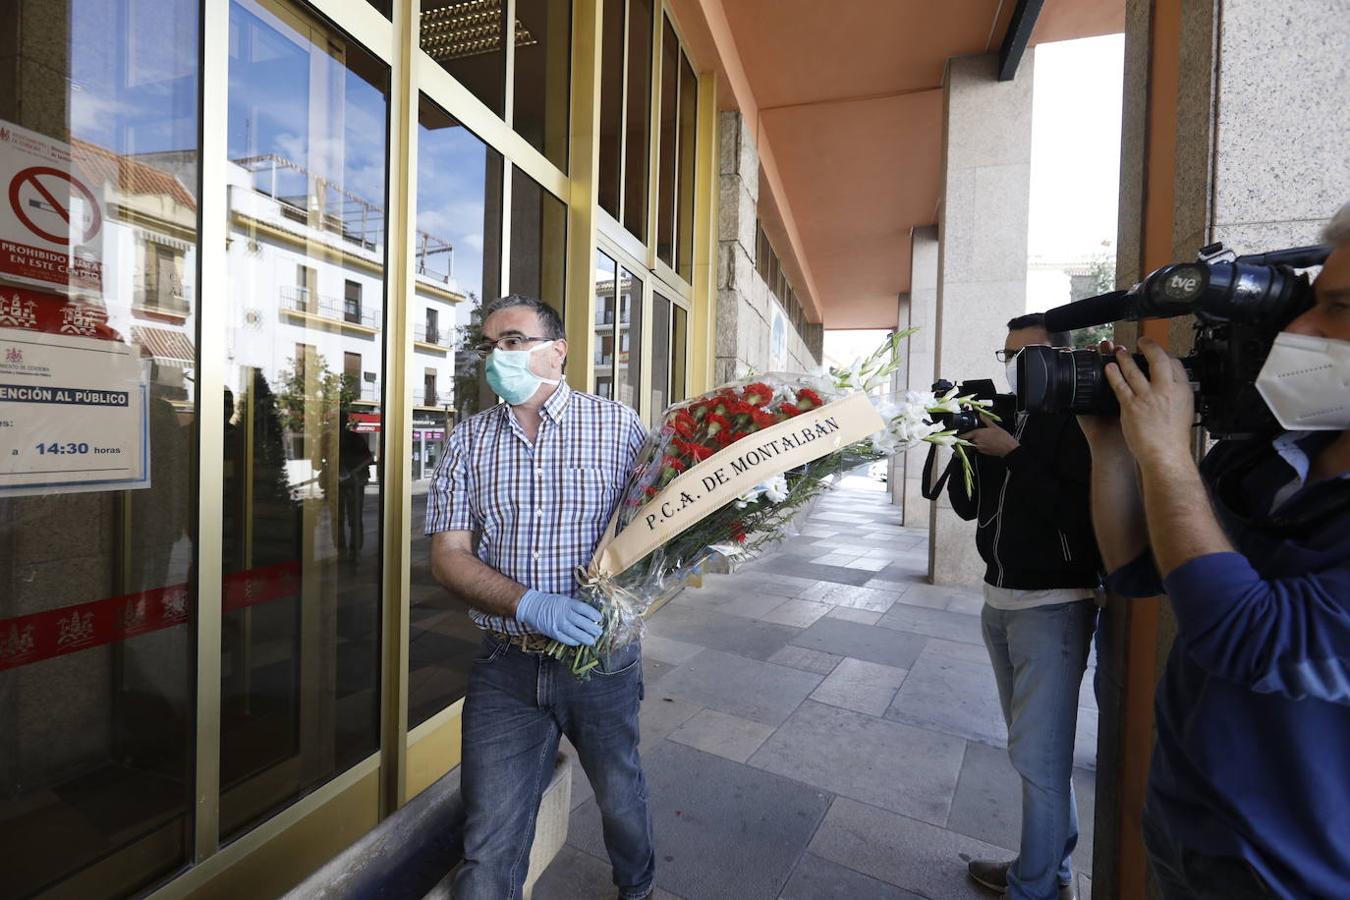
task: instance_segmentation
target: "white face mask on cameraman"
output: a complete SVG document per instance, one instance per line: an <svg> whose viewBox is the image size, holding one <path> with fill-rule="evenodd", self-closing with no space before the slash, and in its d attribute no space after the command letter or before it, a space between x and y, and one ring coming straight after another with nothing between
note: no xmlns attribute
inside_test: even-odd
<svg viewBox="0 0 1350 900"><path fill-rule="evenodd" d="M1259 392L1282 426L1291 431L1318 430L1341 430L1350 428L1350 341L1282 332L1277 337L1255 383Z"/></svg>
<svg viewBox="0 0 1350 900"><path fill-rule="evenodd" d="M1011 393L1017 394L1017 367L1016 356L1007 360L1005 364L1006 368L1006 378Z"/></svg>

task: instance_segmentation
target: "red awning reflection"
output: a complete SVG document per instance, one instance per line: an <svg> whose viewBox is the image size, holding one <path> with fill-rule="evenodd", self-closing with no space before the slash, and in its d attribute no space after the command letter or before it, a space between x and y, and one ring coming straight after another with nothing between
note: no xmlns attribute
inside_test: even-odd
<svg viewBox="0 0 1350 900"><path fill-rule="evenodd" d="M359 433L379 433L381 429L381 413L351 413L348 420L354 432Z"/></svg>

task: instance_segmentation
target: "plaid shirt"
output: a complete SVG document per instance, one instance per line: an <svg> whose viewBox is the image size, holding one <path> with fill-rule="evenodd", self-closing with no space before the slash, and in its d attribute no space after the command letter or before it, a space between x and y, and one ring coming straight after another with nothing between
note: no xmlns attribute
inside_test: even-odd
<svg viewBox="0 0 1350 900"><path fill-rule="evenodd" d="M448 438L446 451L433 476L428 497L426 532L475 531L481 534L477 554L484 563L526 587L569 596L577 590L576 570L589 564L647 435L633 409L593 395L572 391L564 382L544 404L537 439L532 445L508 405L502 403L459 424ZM516 635L533 633L519 622L471 609L470 614L478 627Z"/></svg>

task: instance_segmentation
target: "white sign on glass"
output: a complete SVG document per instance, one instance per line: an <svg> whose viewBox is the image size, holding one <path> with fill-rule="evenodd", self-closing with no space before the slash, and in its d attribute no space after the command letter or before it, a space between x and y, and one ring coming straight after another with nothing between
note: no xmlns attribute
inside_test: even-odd
<svg viewBox="0 0 1350 900"><path fill-rule="evenodd" d="M136 347L120 342L14 328L0 328L0 497L49 493L137 489L150 487L149 385Z"/></svg>

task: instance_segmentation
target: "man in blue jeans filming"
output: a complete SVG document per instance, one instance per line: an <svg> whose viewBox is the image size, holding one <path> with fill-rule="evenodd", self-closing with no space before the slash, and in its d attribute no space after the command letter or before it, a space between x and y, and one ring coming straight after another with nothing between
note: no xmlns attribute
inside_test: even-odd
<svg viewBox="0 0 1350 900"><path fill-rule="evenodd" d="M1071 857L1079 836L1072 777L1079 691L1097 618L1095 597L1100 578L1100 558L1092 535L1089 505L1090 461L1088 447L1075 419L1067 414L1018 415L1016 421L992 422L963 436L978 450L972 489L968 492L959 473L947 479L952 508L964 519L978 519L977 547L986 566L982 626L1008 731L1009 758L1022 780L1022 820L1019 856L1011 861L974 860L968 864L971 879L1010 900L1071 900L1074 896ZM1066 335L1047 333L1041 313L1012 319L1003 349L995 355L1008 366L1010 386L1015 387L1015 355L1027 345L1066 345Z"/></svg>
<svg viewBox="0 0 1350 900"><path fill-rule="evenodd" d="M463 864L453 881L456 900L514 900L522 895L540 799L551 777L561 735L567 734L595 791L619 899L636 900L652 895L655 861L646 786L640 762L638 718L643 686L639 645L625 647L582 682L562 663L541 653L552 639L571 646L593 644L601 633L599 612L576 598L576 571L590 562L646 436L634 410L609 400L571 390L561 377L568 352L562 322L553 309L537 299L514 295L487 303L477 353L486 363L486 381L505 402L461 423L453 430L429 491L426 531L432 535L432 569L440 582L471 605L470 615L485 635L468 683L463 720L462 794L467 816Z"/></svg>

